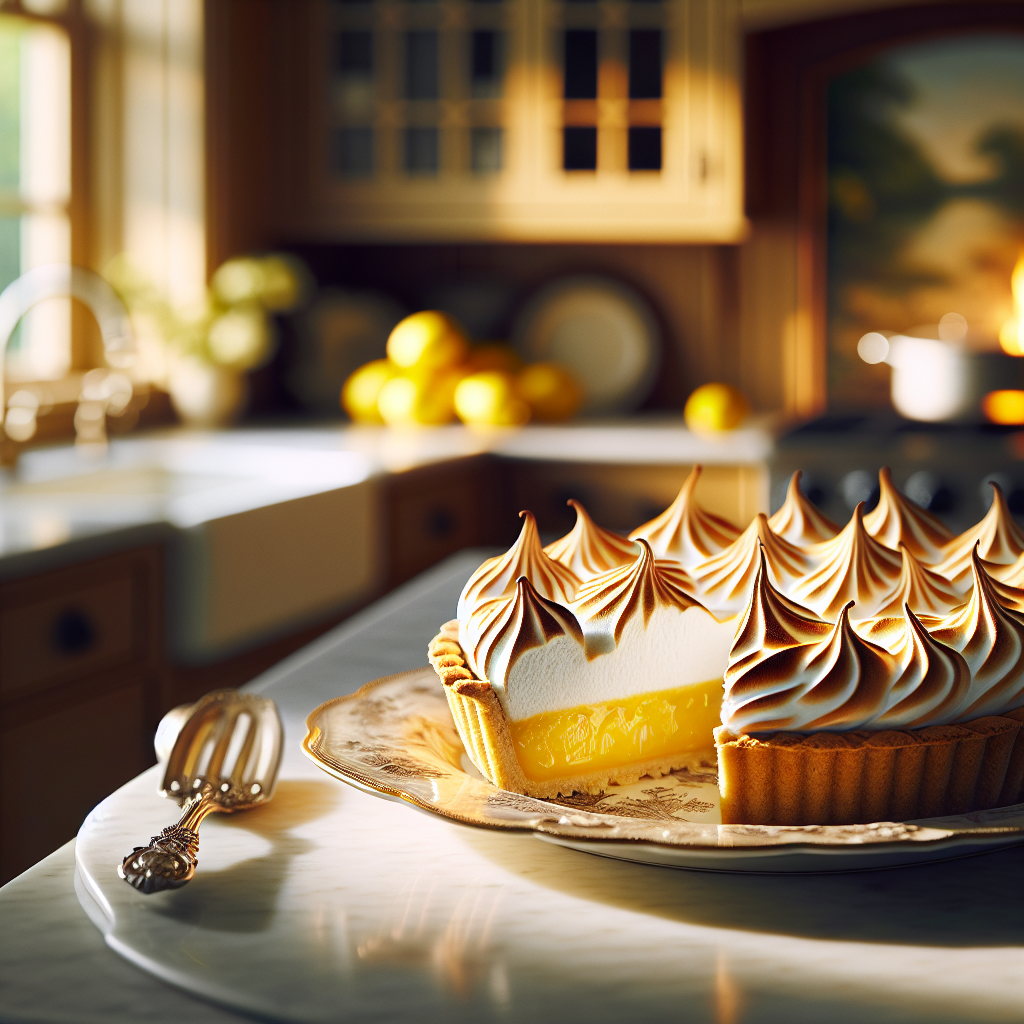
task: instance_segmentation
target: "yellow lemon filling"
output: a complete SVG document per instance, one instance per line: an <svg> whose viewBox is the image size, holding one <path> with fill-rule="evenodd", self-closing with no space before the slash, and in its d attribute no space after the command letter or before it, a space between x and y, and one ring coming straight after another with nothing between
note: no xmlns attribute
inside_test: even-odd
<svg viewBox="0 0 1024 1024"><path fill-rule="evenodd" d="M510 725L515 751L524 775L535 781L543 781L561 776L624 766L632 763L712 748L714 744L713 730L720 724L723 684L721 678L618 700L578 706L570 709L542 713Z"/></svg>

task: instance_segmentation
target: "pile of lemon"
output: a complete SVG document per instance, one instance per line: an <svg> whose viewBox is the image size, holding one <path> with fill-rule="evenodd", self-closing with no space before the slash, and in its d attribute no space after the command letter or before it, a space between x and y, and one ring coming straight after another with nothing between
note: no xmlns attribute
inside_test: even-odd
<svg viewBox="0 0 1024 1024"><path fill-rule="evenodd" d="M454 319L439 311L423 311L405 318L394 328L387 342L387 358L364 364L347 379L341 391L341 404L354 422L401 426L446 424L457 417L464 423L482 426L518 426L532 420L552 422L570 419L580 408L584 392L574 377L558 363L540 362L525 366L513 349L503 344L470 345L464 331Z"/></svg>

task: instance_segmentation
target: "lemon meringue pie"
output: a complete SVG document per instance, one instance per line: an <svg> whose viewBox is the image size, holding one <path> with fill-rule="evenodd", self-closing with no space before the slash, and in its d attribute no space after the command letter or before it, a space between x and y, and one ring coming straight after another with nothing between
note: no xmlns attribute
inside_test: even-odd
<svg viewBox="0 0 1024 1024"><path fill-rule="evenodd" d="M860 505L843 528L826 518L802 495L794 473L783 507L770 518L759 514L744 530L700 508L693 497L701 467L695 467L668 510L625 537L597 525L577 501L575 529L544 548L533 515L524 511L520 536L507 553L483 562L462 591L455 619L445 624L428 649L467 751L484 776L501 788L540 797L590 792L718 758L723 821L756 824L838 824L949 813L1016 802L1024 783L1024 540L999 491L986 518L959 537L899 493L886 470L880 472L878 505L869 513Z"/></svg>

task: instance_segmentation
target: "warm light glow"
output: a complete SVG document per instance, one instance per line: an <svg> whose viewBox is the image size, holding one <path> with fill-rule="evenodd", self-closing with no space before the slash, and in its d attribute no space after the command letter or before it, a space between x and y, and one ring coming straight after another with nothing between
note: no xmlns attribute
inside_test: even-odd
<svg viewBox="0 0 1024 1024"><path fill-rule="evenodd" d="M869 332L860 338L857 345L857 353L863 361L870 364L877 364L885 361L889 354L889 342L886 336L878 332Z"/></svg>
<svg viewBox="0 0 1024 1024"><path fill-rule="evenodd" d="M1024 425L1024 391L1018 390L998 390L987 393L982 400L982 409L987 419L992 423L1004 425Z"/></svg>
<svg viewBox="0 0 1024 1024"><path fill-rule="evenodd" d="M1002 326L999 338L1001 346L1006 353L1016 356L1024 355L1024 250L1022 250L1011 277L1011 288L1013 296L1013 314ZM999 394L1004 392L995 392ZM1012 422L1021 422L1016 420Z"/></svg>

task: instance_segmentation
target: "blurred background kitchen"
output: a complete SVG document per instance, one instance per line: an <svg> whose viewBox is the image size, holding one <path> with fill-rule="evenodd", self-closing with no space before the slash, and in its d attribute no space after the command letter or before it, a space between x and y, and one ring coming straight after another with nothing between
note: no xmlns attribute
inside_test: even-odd
<svg viewBox="0 0 1024 1024"><path fill-rule="evenodd" d="M998 481L1015 514L1024 514L1024 10L1022 2L893 3L859 0L0 0L0 343L4 343L0 500L0 883L69 839L93 803L152 762L152 732L163 711L218 686L238 686L389 590L463 547L509 543L527 506L548 538L571 528L575 497L605 526L626 531L665 507L694 463L704 464L699 500L739 523L780 506L789 474L804 468L804 491L837 521L876 497L879 466L913 499L962 529L983 515Z"/></svg>

